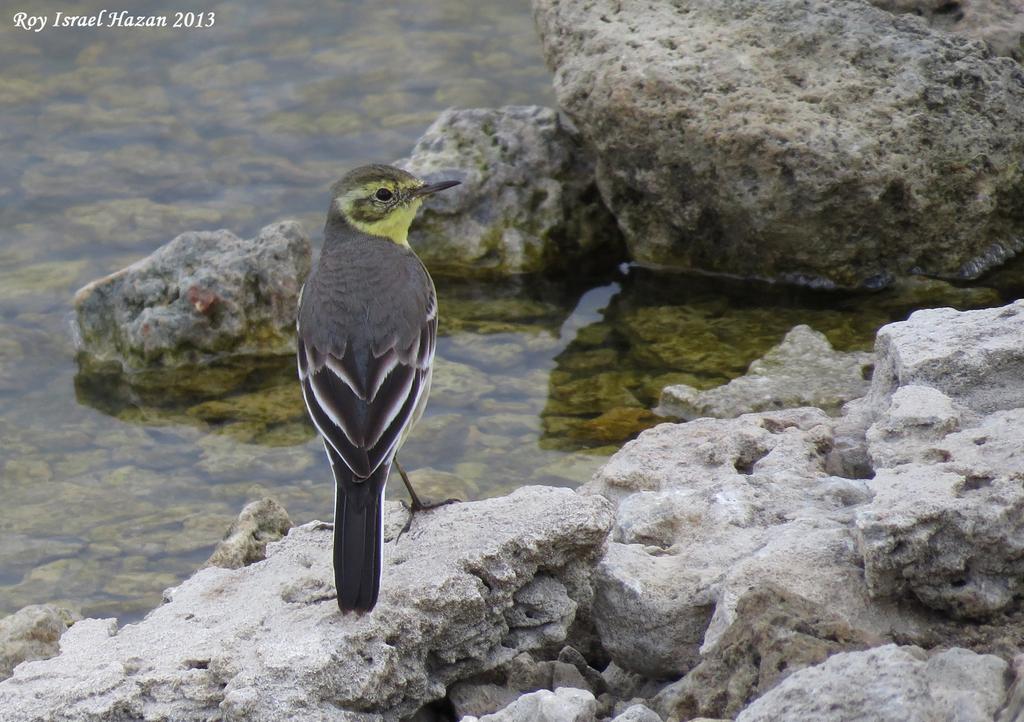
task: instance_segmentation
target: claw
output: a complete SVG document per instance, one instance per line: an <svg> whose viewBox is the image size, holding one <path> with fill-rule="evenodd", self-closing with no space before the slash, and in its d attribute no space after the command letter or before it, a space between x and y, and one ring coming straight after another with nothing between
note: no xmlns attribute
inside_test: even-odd
<svg viewBox="0 0 1024 722"><path fill-rule="evenodd" d="M409 511L408 519L402 529L395 538L395 543L397 543L401 536L410 529L415 513L422 511L427 511L451 504L461 502L461 500L456 498L449 498L439 502L426 502L422 501L413 488L406 472L396 458L394 464L398 471L409 493L411 500L411 504L407 505L404 501L402 503Z"/></svg>
<svg viewBox="0 0 1024 722"><path fill-rule="evenodd" d="M449 498L442 501L436 502L424 502L418 499L415 501L419 504L414 503L410 508L410 512L414 513L418 511L427 511L451 504L456 503L461 503L462 500L455 498Z"/></svg>

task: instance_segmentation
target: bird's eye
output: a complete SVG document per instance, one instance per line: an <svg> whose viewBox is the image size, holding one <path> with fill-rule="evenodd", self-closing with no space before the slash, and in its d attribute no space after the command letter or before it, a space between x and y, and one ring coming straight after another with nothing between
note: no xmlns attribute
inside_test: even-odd
<svg viewBox="0 0 1024 722"><path fill-rule="evenodd" d="M382 187L382 188L377 189L374 195L377 200L385 202L389 201L393 198L393 194L391 190Z"/></svg>

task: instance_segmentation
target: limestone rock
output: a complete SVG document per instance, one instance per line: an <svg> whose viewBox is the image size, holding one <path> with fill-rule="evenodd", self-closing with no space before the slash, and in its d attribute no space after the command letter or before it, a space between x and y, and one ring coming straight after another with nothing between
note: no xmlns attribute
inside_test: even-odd
<svg viewBox="0 0 1024 722"><path fill-rule="evenodd" d="M912 13L923 17L929 25L938 29L963 35L967 37L985 41L995 53L1012 57L1019 61L1024 61L1024 7L1016 0L960 0L954 3L943 0L870 0L872 4L891 11Z"/></svg>
<svg viewBox="0 0 1024 722"><path fill-rule="evenodd" d="M737 605L736 620L703 657L699 665L679 681L663 689L656 698L656 707L666 719L688 719L700 715L732 718L752 700L775 686L784 678L800 669L820 663L836 652L865 649L880 643L879 638L852 627L844 618L771 584L744 593Z"/></svg>
<svg viewBox="0 0 1024 722"><path fill-rule="evenodd" d="M889 405L866 431L867 449L873 468L887 468L913 462L934 462L942 460L942 455L935 445L951 432L959 430L966 419L970 417L970 412L954 402L935 387L912 385L898 387L889 399Z"/></svg>
<svg viewBox="0 0 1024 722"><path fill-rule="evenodd" d="M662 718L657 715L654 711L642 704L634 704L625 709L622 713L613 718L611 722L661 722Z"/></svg>
<svg viewBox="0 0 1024 722"><path fill-rule="evenodd" d="M48 659L58 654L60 638L74 622L80 619L78 614L70 610L50 605L31 605L0 619L0 680L8 678L16 666L25 661Z"/></svg>
<svg viewBox="0 0 1024 722"><path fill-rule="evenodd" d="M479 718L473 717L464 717L462 722L594 722L596 718L597 702L593 695L586 690L564 687L554 691L542 690L524 695L502 710Z"/></svg>
<svg viewBox="0 0 1024 722"><path fill-rule="evenodd" d="M979 655L967 650L954 648L929 657L919 648L888 645L869 650L836 654L820 665L801 670L755 701L736 718L737 722L777 722L781 720L814 720L822 722L849 722L856 720L879 722L990 722L1003 703L1006 693L1006 661L991 655Z"/></svg>
<svg viewBox="0 0 1024 722"><path fill-rule="evenodd" d="M535 106L511 106L498 109L445 110L417 143L410 158L399 163L409 171L424 178L461 180L461 185L429 199L410 231L410 242L433 273L443 275L501 275L574 268L580 264L609 265L622 259L621 237L596 190L592 163L582 151L577 132L553 109Z"/></svg>
<svg viewBox="0 0 1024 722"><path fill-rule="evenodd" d="M447 685L508 662L515 655L545 643L572 620L556 617L589 606L587 577L612 522L607 502L596 496L582 497L567 489L528 487L501 498L449 506L416 517L409 532L386 544L381 598L373 612L362 616L340 614L331 580L331 532L314 522L292 530L283 540L268 547L266 560L240 569L205 568L166 594L168 601L140 622L117 630L113 620L86 620L71 627L56 658L21 665L0 687L0 719L45 720L58 713L65 720L110 719L128 709L134 718L200 720L218 717L259 721L302 719L395 721L444 696ZM389 503L387 529L394 529L404 512ZM558 700L590 698L589 692L559 692ZM551 603L537 602L541 587L554 591ZM524 598L535 618L525 614L516 597ZM590 710L586 699L575 706Z"/></svg>
<svg viewBox="0 0 1024 722"><path fill-rule="evenodd" d="M701 419L683 424L662 424L624 446L582 490L612 498L617 508L611 544L595 575L594 621L605 649L617 665L653 678L679 677L698 664L737 619L739 600L747 591L778 583L784 592L804 597L823 619L836 614L859 633L885 635L896 629L911 635L920 629L922 619L884 599L871 599L865 586L852 521L856 509L871 498L865 482L835 477L828 472L833 420L820 410L808 408L746 415L732 420Z"/></svg>
<svg viewBox="0 0 1024 722"><path fill-rule="evenodd" d="M236 521L232 523L224 539L220 541L205 565L235 569L264 559L267 543L280 540L292 528L292 523L285 509L274 499L268 497L249 503L244 507Z"/></svg>
<svg viewBox="0 0 1024 722"><path fill-rule="evenodd" d="M981 44L929 28L919 19L844 0L741 0L727 3L620 0L534 0L533 9L560 105L573 120L597 159L597 181L603 198L622 228L632 259L642 264L695 269L823 286L882 286L895 277L917 272L969 279L1022 250L1024 171L1018 161L1024 151L1024 68L1009 58L994 57Z"/></svg>
<svg viewBox="0 0 1024 722"><path fill-rule="evenodd" d="M662 393L659 412L689 420L700 417L730 418L746 413L776 409L814 406L835 414L844 403L864 395L869 387L874 355L863 352L836 352L824 335L805 325L798 325L787 334L779 345L751 364L747 373L722 386L703 391L684 384L665 387Z"/></svg>
<svg viewBox="0 0 1024 722"><path fill-rule="evenodd" d="M868 396L850 405L847 416L837 424L852 454L856 453L858 428L870 478L865 481L871 500L855 510L856 536L868 588L873 598L910 599L955 617L987 618L1009 609L1024 589L1021 585L1020 541L1024 460L1019 453L1019 440L1024 434L1024 305L1021 301L999 308L960 312L948 308L916 312L907 321L887 325L877 332L876 369Z"/></svg>
<svg viewBox="0 0 1024 722"><path fill-rule="evenodd" d="M875 344L876 368L872 380L871 397L880 406L886 406L888 397L900 386L921 385L936 388L956 402L976 412L987 412L1024 406L1024 304L1023 300L1006 306L962 312L950 308L930 309L914 312L907 321L886 325L878 331Z"/></svg>
<svg viewBox="0 0 1024 722"><path fill-rule="evenodd" d="M294 353L294 327L300 287L310 269L311 247L300 226L292 220L265 226L254 239L243 240L226 230L183 233L142 260L85 286L75 294L74 305L83 358L91 362L116 363L129 370L154 366L171 367L221 360L229 357Z"/></svg>
<svg viewBox="0 0 1024 722"><path fill-rule="evenodd" d="M524 652L502 667L485 673L478 678L457 682L448 688L448 697L458 719L469 716L479 717L497 712L508 706L525 693L534 692L543 689L555 691L563 687L579 689L594 692L605 687L599 675L588 667L580 654L571 647L565 647L559 655L559 660L537 660L530 653ZM562 661L563 657L572 658L583 666L586 675L573 663ZM586 676L597 677L592 683Z"/></svg>
<svg viewBox="0 0 1024 722"><path fill-rule="evenodd" d="M914 596L930 607L964 617L985 617L1007 609L1024 590L1024 548L1020 539L1024 536L1024 458L1019 451L1024 432L1024 408L991 413L970 427L948 434L918 454L923 460L877 470L875 476L867 482L873 493L872 501L857 511L858 545L864 558L866 583L873 596Z"/></svg>

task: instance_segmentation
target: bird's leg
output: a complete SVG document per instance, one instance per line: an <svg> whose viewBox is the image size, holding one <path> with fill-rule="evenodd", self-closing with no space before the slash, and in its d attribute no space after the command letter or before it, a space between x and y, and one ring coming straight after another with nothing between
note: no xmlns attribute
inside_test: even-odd
<svg viewBox="0 0 1024 722"><path fill-rule="evenodd" d="M411 483L405 470L396 458L393 463L397 469L410 496L411 500L408 519L396 537L395 542L397 543L401 536L409 530L414 516L417 511L424 511L453 503L462 501L453 497L440 502L430 502L424 503L416 493Z"/></svg>
<svg viewBox="0 0 1024 722"><path fill-rule="evenodd" d="M406 472L402 466L396 458L394 463L411 498L411 504L410 511L413 513L418 510L424 508L410 481ZM411 513L410 515L410 522L411 520Z"/></svg>
<svg viewBox="0 0 1024 722"><path fill-rule="evenodd" d="M461 502L456 498L449 498L439 502L423 502L416 493L412 486L407 474L402 466L396 458L394 462L411 498L410 512L414 513L418 511L423 511L454 503Z"/></svg>

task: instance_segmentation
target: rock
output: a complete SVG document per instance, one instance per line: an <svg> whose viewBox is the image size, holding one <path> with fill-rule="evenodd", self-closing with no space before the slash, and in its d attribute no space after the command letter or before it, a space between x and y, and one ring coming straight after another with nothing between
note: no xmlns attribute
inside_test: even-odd
<svg viewBox="0 0 1024 722"><path fill-rule="evenodd" d="M232 523L224 539L220 541L205 565L234 569L249 565L266 558L266 547L269 542L279 541L292 527L292 523L285 509L274 499L268 497L252 502L244 507L236 521Z"/></svg>
<svg viewBox="0 0 1024 722"><path fill-rule="evenodd" d="M1011 666L1014 674L1014 680L1008 692L1006 704L1000 713L996 718L996 722L1012 722L1024 718L1024 655L1018 653L1013 657Z"/></svg>
<svg viewBox="0 0 1024 722"><path fill-rule="evenodd" d="M714 609L713 596L696 574L686 575L674 557L653 557L636 545L612 544L598 568L594 613L596 626L602 643L616 663L649 677L663 677L682 673L697 664L700 644Z"/></svg>
<svg viewBox="0 0 1024 722"><path fill-rule="evenodd" d="M918 633L923 625L920 616L884 599L871 599L864 584L852 518L856 509L871 497L865 482L831 476L827 470L833 443L831 418L816 408L748 414L733 420L702 419L683 424L661 424L624 446L582 490L610 498L618 507L610 545L594 576L594 621L604 647L616 665L651 678L677 678L691 671L739 618L739 599L750 590L776 583L783 592L805 598L819 619L841 618L858 634Z"/></svg>
<svg viewBox="0 0 1024 722"><path fill-rule="evenodd" d="M985 41L994 53L1011 57L1024 62L1024 12L1017 0L960 0L954 3L943 0L870 0L873 5L894 12L906 12L922 16L929 25L938 29L963 35L970 38Z"/></svg>
<svg viewBox="0 0 1024 722"><path fill-rule="evenodd" d="M960 617L983 618L1007 609L1024 590L1024 565L1021 539L1024 534L1024 460L1020 453L1020 441L1024 436L1024 408L991 413L968 428L948 434L917 455L921 460L881 469L867 482L874 496L871 502L857 511L858 544L865 562L865 579L872 596L895 597L911 594L928 606ZM872 429L880 424L893 425L884 416Z"/></svg>
<svg viewBox="0 0 1024 722"><path fill-rule="evenodd" d="M413 714L426 702L444 697L446 686L506 663L518 654L547 644L589 607L589 571L612 522L608 503L594 495L582 497L567 489L529 487L505 497L444 507L418 517L399 541L386 543L381 599L372 613L360 616L339 613L331 580L331 532L315 522L294 529L280 542L268 546L267 560L234 570L207 567L165 594L168 600L140 622L117 630L113 620L87 620L76 624L64 638L61 655L50 660L25 664L0 686L0 717L41 721L58 713L66 720L109 718L129 709L135 717L196 720L213 718L264 720L311 719L395 721ZM591 693L567 690L557 695L558 711L571 702L585 712ZM406 512L388 503L386 529L395 529ZM544 588L553 596L540 600Z"/></svg>
<svg viewBox="0 0 1024 722"><path fill-rule="evenodd" d="M651 681L639 674L621 668L614 661L609 663L601 674L603 685L612 695L619 699L626 699L653 697L653 692L650 688Z"/></svg>
<svg viewBox="0 0 1024 722"><path fill-rule="evenodd" d="M846 1L748 0L726 3L699 3L533 0L534 15L560 104L597 158L596 177L603 198L624 233L631 258L641 264L685 268L822 286L883 287L896 276L918 273L971 279L1022 250L1024 170L1018 163L1024 149L1024 68L1009 58L994 57L978 43L927 28L921 20Z"/></svg>
<svg viewBox="0 0 1024 722"><path fill-rule="evenodd" d="M938 389L954 401L974 411L983 413L1024 406L1024 332L1024 301L1018 301L1007 306L963 312L948 308L930 309L914 312L907 321L886 325L878 331L875 344L876 366L869 397L879 406L886 406L890 395L900 386L921 385Z"/></svg>
<svg viewBox="0 0 1024 722"><path fill-rule="evenodd" d="M456 719L460 720L468 717L477 718L482 715L492 714L510 705L522 695L521 691L509 686L490 683L457 682L448 689L448 698L451 703Z"/></svg>
<svg viewBox="0 0 1024 722"><path fill-rule="evenodd" d="M493 392L496 388L487 375L473 366L437 357L435 362L430 391L430 399L434 404L459 408L471 405Z"/></svg>
<svg viewBox="0 0 1024 722"><path fill-rule="evenodd" d="M736 718L737 722L776 722L780 720L814 720L824 722L848 722L855 720L878 722L990 722L1002 705L1006 694L1006 662L992 655L980 655L956 647L930 657L920 648L887 645L866 651L837 654L822 664L796 672L775 688L755 701Z"/></svg>
<svg viewBox="0 0 1024 722"><path fill-rule="evenodd" d="M654 711L642 704L634 704L612 719L611 722L662 722L662 718L657 715Z"/></svg>
<svg viewBox="0 0 1024 722"><path fill-rule="evenodd" d="M465 717L461 722L594 722L596 718L597 702L593 695L586 690L564 687L554 691L542 690L524 695L507 707L495 713L478 718L474 717Z"/></svg>
<svg viewBox="0 0 1024 722"><path fill-rule="evenodd" d="M0 619L0 680L7 679L19 664L26 661L47 659L58 654L60 637L81 617L71 610L50 605L30 605L13 614Z"/></svg>
<svg viewBox="0 0 1024 722"><path fill-rule="evenodd" d="M458 719L468 716L481 716L497 712L508 706L523 694L543 689L556 691L560 688L575 688L593 692L604 687L599 675L588 667L579 652L567 646L559 654L559 659L538 661L529 653L522 653L507 664L493 671L484 673L480 678L458 682L448 688L448 698ZM573 658L573 662L563 661L563 657ZM592 683L587 677L595 678Z"/></svg>
<svg viewBox="0 0 1024 722"><path fill-rule="evenodd" d="M873 598L910 599L957 618L987 619L1009 609L1021 592L1020 518L1024 496L1019 487L1024 465L1018 451L1024 428L1024 303L1019 302L1000 308L960 312L948 308L916 312L907 321L880 328L876 343L876 368L869 395L852 405L842 424L848 458L863 455L871 500L855 513L857 544L864 561L865 580Z"/></svg>
<svg viewBox="0 0 1024 722"><path fill-rule="evenodd" d="M1024 366L1024 300L1003 307L960 312L950 308L930 309L913 313L906 321L887 325L878 330L875 346L876 364L869 393L863 398L848 403L835 428L836 441L835 468L838 473L868 479L877 467L894 466L930 452L929 444L955 428L975 423L980 414L1024 406L1024 384L1019 383ZM869 459L868 429L871 433L870 448L876 459ZM895 443L885 443L891 436ZM884 416L884 421L871 429Z"/></svg>
<svg viewBox="0 0 1024 722"><path fill-rule="evenodd" d="M868 454L873 468L887 468L913 462L932 462L941 460L941 452L934 446L949 433L958 430L970 412L954 402L939 390L926 386L909 385L898 388L891 396L889 406L865 433Z"/></svg>
<svg viewBox="0 0 1024 722"><path fill-rule="evenodd" d="M569 432L571 437L578 440L600 444L620 443L631 438L642 431L665 420L647 409L628 406L611 408L594 418L581 421L573 426Z"/></svg>
<svg viewBox="0 0 1024 722"><path fill-rule="evenodd" d="M837 652L865 649L880 643L880 639L850 626L846 620L823 607L769 584L744 594L737 603L736 620L702 658L701 663L679 681L660 691L654 704L665 719L689 719L695 716L722 717L731 719L752 700L775 686L784 678L800 669L818 664Z"/></svg>
<svg viewBox="0 0 1024 722"><path fill-rule="evenodd" d="M254 239L243 241L226 230L183 233L139 262L80 288L73 301L84 360L119 364L128 371L152 366L173 367L243 356L294 353L294 327L299 289L310 268L310 245L300 226L291 220L264 227Z"/></svg>
<svg viewBox="0 0 1024 722"><path fill-rule="evenodd" d="M863 352L836 352L824 335L805 325L798 325L787 334L779 345L751 364L746 375L732 380L726 385L704 391L684 384L666 387L662 393L659 412L689 420L698 417L730 418L746 413L775 409L814 406L835 414L846 402L862 396L868 391L874 355Z"/></svg>
<svg viewBox="0 0 1024 722"><path fill-rule="evenodd" d="M581 263L608 266L622 259L621 240L612 217L603 206L594 185L593 164L582 151L577 132L553 109L534 106L510 106L498 109L445 110L413 148L412 156L399 164L422 178L461 180L461 185L428 201L410 231L410 241L433 274L490 276L575 268Z"/></svg>

